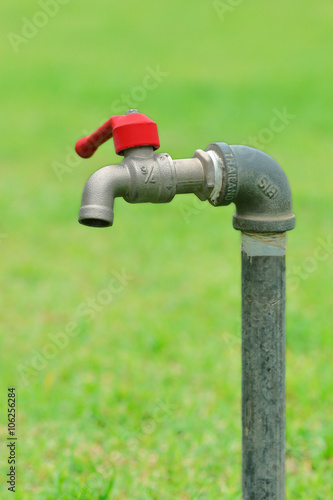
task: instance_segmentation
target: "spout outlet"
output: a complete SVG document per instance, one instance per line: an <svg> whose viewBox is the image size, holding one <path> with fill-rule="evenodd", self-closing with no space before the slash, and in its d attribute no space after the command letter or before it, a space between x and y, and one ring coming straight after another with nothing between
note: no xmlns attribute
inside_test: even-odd
<svg viewBox="0 0 333 500"><path fill-rule="evenodd" d="M83 225L94 227L107 227L113 224L114 215L113 210L115 197L126 196L128 192L130 182L129 173L125 164L120 165L112 165L104 167L95 172L88 180L84 188L78 220Z"/></svg>

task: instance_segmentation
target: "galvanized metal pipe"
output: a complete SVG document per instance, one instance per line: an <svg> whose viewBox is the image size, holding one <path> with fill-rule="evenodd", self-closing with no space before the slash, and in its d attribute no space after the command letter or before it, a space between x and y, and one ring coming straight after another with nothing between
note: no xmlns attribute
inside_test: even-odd
<svg viewBox="0 0 333 500"><path fill-rule="evenodd" d="M285 366L286 362L285 349L285 270L286 233L248 233L242 232L242 409L242 500L285 500Z"/></svg>

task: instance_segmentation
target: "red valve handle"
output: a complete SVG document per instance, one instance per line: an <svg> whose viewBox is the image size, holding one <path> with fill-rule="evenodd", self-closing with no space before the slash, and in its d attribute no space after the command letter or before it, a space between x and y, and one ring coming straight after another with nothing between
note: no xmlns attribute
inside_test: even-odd
<svg viewBox="0 0 333 500"><path fill-rule="evenodd" d="M75 148L77 154L83 158L89 158L93 155L100 145L112 137L113 132L112 117L94 132L90 135L82 138L77 141Z"/></svg>
<svg viewBox="0 0 333 500"><path fill-rule="evenodd" d="M113 136L115 149L117 154L122 155L125 149L141 146L153 146L155 150L160 147L157 124L145 115L137 112L131 112L130 114L113 116L94 132L90 135L78 140L75 147L77 154L83 158L88 158L92 156L99 146Z"/></svg>

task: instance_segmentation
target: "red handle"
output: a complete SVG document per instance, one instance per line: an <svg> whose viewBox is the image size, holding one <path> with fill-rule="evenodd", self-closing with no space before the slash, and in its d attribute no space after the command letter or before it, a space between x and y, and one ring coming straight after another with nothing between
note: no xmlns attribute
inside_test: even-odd
<svg viewBox="0 0 333 500"><path fill-rule="evenodd" d="M78 155L84 158L90 158L94 154L98 147L112 137L113 129L112 118L111 118L106 122L94 132L90 135L82 138L77 141L75 149Z"/></svg>
<svg viewBox="0 0 333 500"><path fill-rule="evenodd" d="M83 158L90 158L101 144L102 144L113 136L116 153L122 155L125 149L142 146L153 146L154 149L158 149L160 146L157 127L156 123L143 114L131 111L128 115L117 115L112 117L94 132L90 135L78 140L75 147L77 154Z"/></svg>

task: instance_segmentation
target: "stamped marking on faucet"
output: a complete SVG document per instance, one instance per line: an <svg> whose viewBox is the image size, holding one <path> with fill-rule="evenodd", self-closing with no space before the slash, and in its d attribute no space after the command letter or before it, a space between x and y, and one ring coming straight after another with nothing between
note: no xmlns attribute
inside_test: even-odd
<svg viewBox="0 0 333 500"><path fill-rule="evenodd" d="M226 201L231 202L234 198L236 194L238 181L237 174L237 170L234 157L232 153L224 153L224 157L226 168L227 183L227 187L225 199Z"/></svg>
<svg viewBox="0 0 333 500"><path fill-rule="evenodd" d="M266 176L263 176L258 179L257 185L268 198L273 199L277 197L279 193L278 188L272 183L270 181Z"/></svg>
<svg viewBox="0 0 333 500"><path fill-rule="evenodd" d="M142 174L146 176L145 181L145 183L156 183L156 180L153 173L154 167L154 165L152 165L148 171L148 168L145 166L141 166L141 170Z"/></svg>

